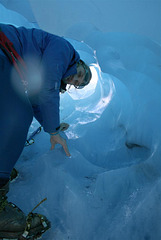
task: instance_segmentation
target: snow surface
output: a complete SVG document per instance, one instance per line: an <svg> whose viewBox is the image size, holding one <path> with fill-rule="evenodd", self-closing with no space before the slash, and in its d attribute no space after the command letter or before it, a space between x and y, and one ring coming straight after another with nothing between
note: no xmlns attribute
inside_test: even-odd
<svg viewBox="0 0 161 240"><path fill-rule="evenodd" d="M91 24L78 23L66 31L65 37L71 42L78 51L83 59L89 64L93 73L92 83L81 91L70 87L69 92L61 95L60 113L62 122L68 122L71 126L66 132L61 134L67 139L71 157L66 157L60 145L54 151L50 151L49 135L42 131L35 138L35 143L25 148L16 166L19 171L19 176L16 181L12 183L9 195L9 200L14 202L27 213L46 196L47 201L40 205L37 211L47 216L52 224L52 228L43 235L43 240L121 240L161 240L161 234L160 224L161 220L161 117L161 47L153 41L143 36L127 33L104 33L97 29ZM29 135L40 125L34 120L29 131ZM18 22L14 24L24 23L24 18L18 15ZM0 20L6 22L5 18Z"/></svg>

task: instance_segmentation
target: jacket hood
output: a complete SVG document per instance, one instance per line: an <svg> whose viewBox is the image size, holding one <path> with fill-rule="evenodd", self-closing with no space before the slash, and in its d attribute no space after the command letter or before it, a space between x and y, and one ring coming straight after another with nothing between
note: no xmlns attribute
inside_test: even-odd
<svg viewBox="0 0 161 240"><path fill-rule="evenodd" d="M80 60L80 57L77 51L74 49L73 56L73 57L70 63L66 72L63 76L63 78L70 77L68 76L75 75L77 72L77 64Z"/></svg>

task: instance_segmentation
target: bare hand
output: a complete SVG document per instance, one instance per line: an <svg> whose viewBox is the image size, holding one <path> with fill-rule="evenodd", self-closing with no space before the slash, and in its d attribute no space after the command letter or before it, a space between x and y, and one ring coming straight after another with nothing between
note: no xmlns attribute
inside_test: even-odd
<svg viewBox="0 0 161 240"><path fill-rule="evenodd" d="M56 135L51 135L50 139L51 145L51 150L53 150L54 149L56 144L61 144L67 156L71 156L67 146L66 140L63 138L58 134Z"/></svg>

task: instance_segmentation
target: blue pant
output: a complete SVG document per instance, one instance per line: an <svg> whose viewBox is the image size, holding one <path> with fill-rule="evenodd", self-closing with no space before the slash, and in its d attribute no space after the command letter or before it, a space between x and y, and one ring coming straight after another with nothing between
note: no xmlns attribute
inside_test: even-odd
<svg viewBox="0 0 161 240"><path fill-rule="evenodd" d="M0 179L8 179L12 170L22 151L24 147L27 136L28 130L33 118L33 114L32 107L24 91L24 89L19 76L13 68L13 66L5 56L0 55ZM13 75L19 89L18 92L14 86L13 88L12 77Z"/></svg>

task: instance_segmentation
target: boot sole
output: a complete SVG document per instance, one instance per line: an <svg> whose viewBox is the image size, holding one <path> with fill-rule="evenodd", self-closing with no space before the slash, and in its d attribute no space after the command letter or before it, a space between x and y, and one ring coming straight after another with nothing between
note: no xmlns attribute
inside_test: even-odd
<svg viewBox="0 0 161 240"><path fill-rule="evenodd" d="M0 232L0 240L33 240L40 239L43 233L45 233L51 226L49 221L46 221L47 226L46 228L42 228L42 225L39 226L30 230L29 234L25 237L22 236L24 232Z"/></svg>
<svg viewBox="0 0 161 240"><path fill-rule="evenodd" d="M29 236L26 238L25 238L21 235L24 233L20 233L19 237L10 237L12 236L8 237L5 237L1 238L0 236L0 240L36 240L41 238L42 236L42 235L44 232L40 234L38 234L34 236ZM17 236L17 233L16 234Z"/></svg>
<svg viewBox="0 0 161 240"><path fill-rule="evenodd" d="M19 237L21 238L0 238L0 240L25 240L25 238ZM42 236L36 236L38 237L33 237L27 238L27 240L34 240L41 239Z"/></svg>

